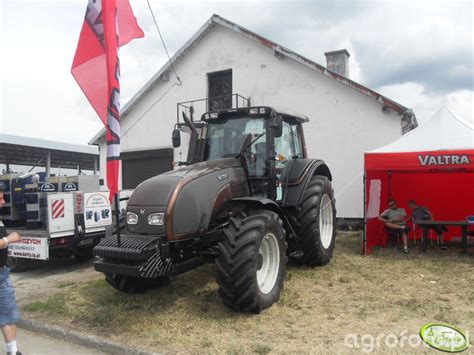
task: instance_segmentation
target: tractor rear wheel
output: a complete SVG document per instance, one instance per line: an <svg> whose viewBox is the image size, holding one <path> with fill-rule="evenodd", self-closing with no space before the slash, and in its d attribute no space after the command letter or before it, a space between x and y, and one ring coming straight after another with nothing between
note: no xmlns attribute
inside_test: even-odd
<svg viewBox="0 0 474 355"><path fill-rule="evenodd" d="M279 298L283 288L283 284L286 273L287 258L286 253L287 245L282 221L276 213L264 210L251 211L246 215L231 218L229 225L224 231L224 237L218 245L220 254L216 261L217 269L217 282L220 288L219 295L226 306L236 311L258 313L274 304Z"/></svg>
<svg viewBox="0 0 474 355"><path fill-rule="evenodd" d="M291 221L293 228L296 232L299 243L304 254L300 260L305 264L311 266L319 266L327 264L330 260L332 256L335 243L336 229L336 214L334 194L330 180L326 176L315 175L312 178L303 196L300 208L290 211Z"/></svg>
<svg viewBox="0 0 474 355"><path fill-rule="evenodd" d="M143 293L152 288L157 287L164 283L166 278L151 279L129 276L125 275L111 274L105 274L106 282L116 289L122 292L127 293Z"/></svg>

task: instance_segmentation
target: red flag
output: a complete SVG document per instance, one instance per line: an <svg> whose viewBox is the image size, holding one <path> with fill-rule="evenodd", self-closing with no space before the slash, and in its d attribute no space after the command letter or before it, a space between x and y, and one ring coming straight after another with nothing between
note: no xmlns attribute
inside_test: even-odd
<svg viewBox="0 0 474 355"><path fill-rule="evenodd" d="M118 182L120 147L120 87L119 47L126 44L132 40L144 36L143 32L139 26L130 6L129 0L89 0L84 21L72 66L71 71L78 84L106 127L107 153L107 184L109 188L111 201L113 196L118 190Z"/></svg>

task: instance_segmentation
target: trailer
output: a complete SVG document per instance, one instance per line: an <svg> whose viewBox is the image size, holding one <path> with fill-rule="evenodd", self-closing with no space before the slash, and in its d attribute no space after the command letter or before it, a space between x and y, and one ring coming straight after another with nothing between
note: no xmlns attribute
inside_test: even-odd
<svg viewBox="0 0 474 355"><path fill-rule="evenodd" d="M15 231L22 235L19 243L13 243L8 246L8 255L7 266L17 272L26 270L32 264L31 260L48 260L53 258L73 256L78 259L93 257L92 250L106 234L106 230L112 223L112 211L107 192L97 191L89 192L76 191L72 192L60 192L44 193L44 202L40 207L40 213L44 218L44 228L33 228L28 224L20 227L16 226L8 228L9 233Z"/></svg>
<svg viewBox="0 0 474 355"><path fill-rule="evenodd" d="M0 210L0 223L4 223L8 232L17 231L21 236L21 242L9 244L8 265L15 271L19 271L31 265L33 260L47 260L61 256L74 256L78 258L92 257L92 248L105 235L112 220L112 211L104 184L97 171L99 156L98 148L94 147L47 140L30 137L16 136L0 133L0 164L4 164L0 178L0 186L4 192L5 205ZM60 169L77 170L77 175L63 176ZM13 171L23 166L26 170ZM56 175L51 171L58 168Z"/></svg>

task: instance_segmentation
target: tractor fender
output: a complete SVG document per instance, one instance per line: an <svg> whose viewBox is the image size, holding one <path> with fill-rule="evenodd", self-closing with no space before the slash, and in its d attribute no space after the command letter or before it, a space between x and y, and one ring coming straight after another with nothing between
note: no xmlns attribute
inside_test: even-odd
<svg viewBox="0 0 474 355"><path fill-rule="evenodd" d="M329 168L323 160L317 159L295 159L289 166L289 170L283 174L281 181L286 192L283 197L283 207L298 207L311 179L315 175L320 175L325 176L332 182L332 176Z"/></svg>
<svg viewBox="0 0 474 355"><path fill-rule="evenodd" d="M272 211L280 215L284 214L283 213L279 205L274 201L270 199L264 197L260 197L256 196L257 197L243 197L235 198L230 201L231 204L237 204L245 206L245 207L260 208Z"/></svg>

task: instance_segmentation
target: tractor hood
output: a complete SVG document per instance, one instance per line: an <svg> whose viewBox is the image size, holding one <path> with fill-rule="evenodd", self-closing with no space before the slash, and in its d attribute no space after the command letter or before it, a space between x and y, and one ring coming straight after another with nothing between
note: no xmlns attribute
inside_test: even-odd
<svg viewBox="0 0 474 355"><path fill-rule="evenodd" d="M232 158L226 158L202 162L180 168L151 178L141 183L135 190L131 196L127 207L127 211L136 213L139 218L138 225L127 225L130 232L142 234L164 235L170 240L182 239L206 232L216 212L229 200L233 198L248 196L249 192L245 172L239 160ZM152 213L164 213L164 226L149 226L147 217Z"/></svg>
<svg viewBox="0 0 474 355"><path fill-rule="evenodd" d="M243 168L239 160L232 158L224 158L215 160L202 162L186 166L179 169L170 171L156 176L146 180L137 186L130 198L128 204L130 206L163 206L167 205L172 193L178 183L185 183L202 176L225 169L234 168Z"/></svg>

